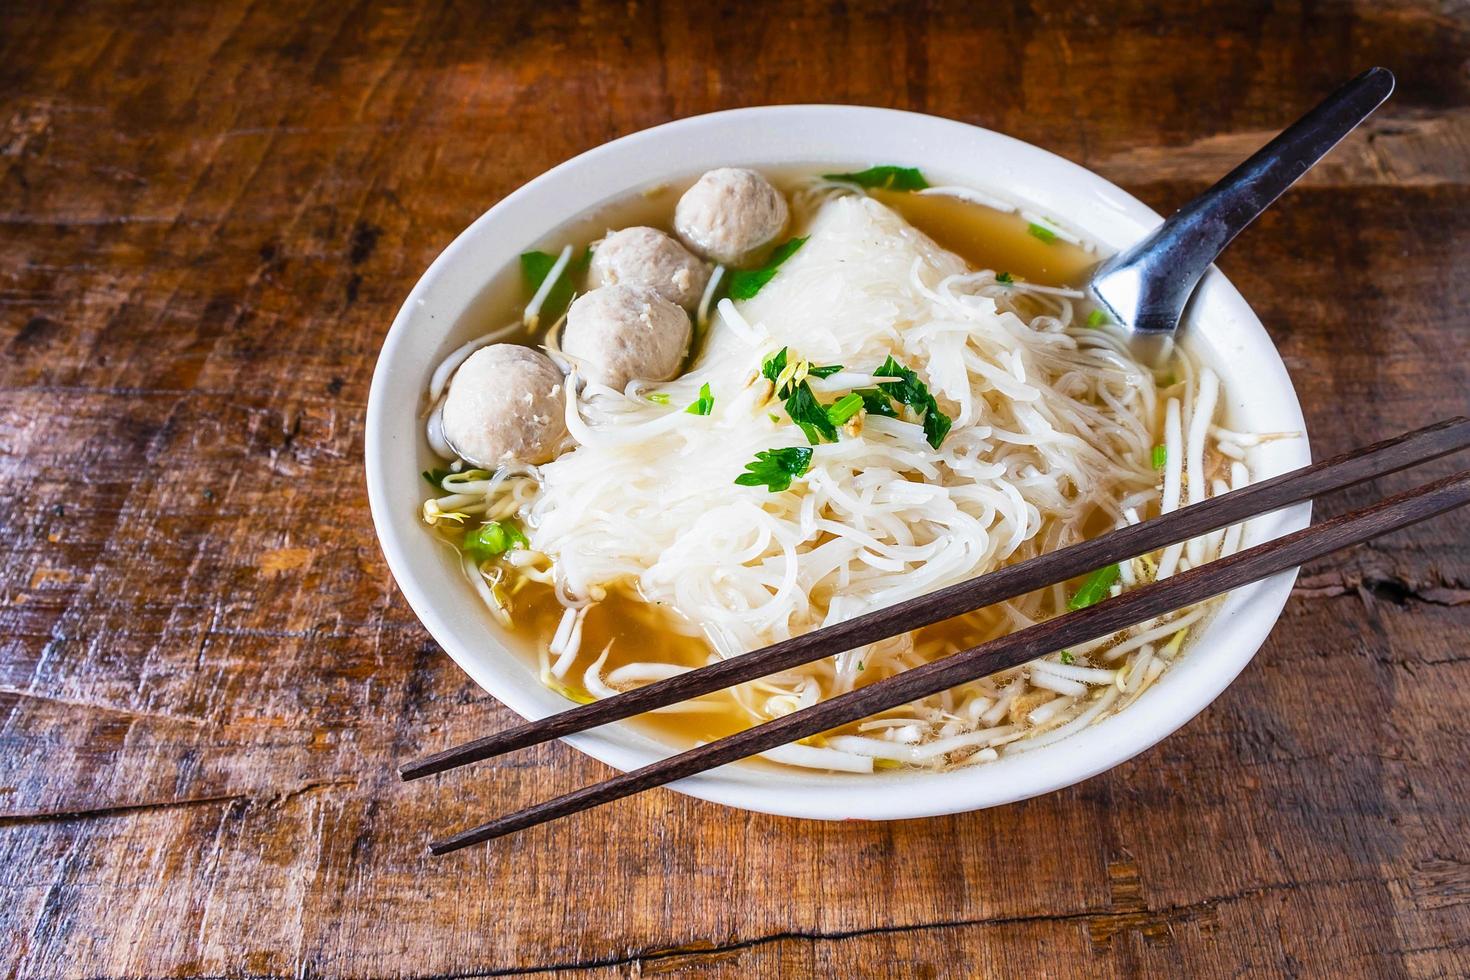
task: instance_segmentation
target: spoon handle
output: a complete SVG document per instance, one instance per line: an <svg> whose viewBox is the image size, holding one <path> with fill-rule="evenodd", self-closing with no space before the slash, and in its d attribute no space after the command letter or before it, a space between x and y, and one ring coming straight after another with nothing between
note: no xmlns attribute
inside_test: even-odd
<svg viewBox="0 0 1470 980"><path fill-rule="evenodd" d="M1204 193L1185 205L1142 241L1103 263L1091 279L1092 293L1119 322L1139 332L1172 333L1198 280L1234 237L1382 103L1394 90L1394 76L1389 70L1375 66L1346 83Z"/></svg>

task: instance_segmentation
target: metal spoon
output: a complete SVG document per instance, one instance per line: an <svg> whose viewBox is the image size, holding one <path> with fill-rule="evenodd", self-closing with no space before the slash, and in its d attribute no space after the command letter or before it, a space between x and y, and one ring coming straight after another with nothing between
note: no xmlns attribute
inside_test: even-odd
<svg viewBox="0 0 1470 980"><path fill-rule="evenodd" d="M1087 285L1092 298L1117 322L1137 334L1170 336L1177 330L1182 313L1200 278L1231 240L1382 103L1394 89L1394 76L1389 70L1375 66L1348 82L1204 193L1185 205L1142 241L1099 264Z"/></svg>

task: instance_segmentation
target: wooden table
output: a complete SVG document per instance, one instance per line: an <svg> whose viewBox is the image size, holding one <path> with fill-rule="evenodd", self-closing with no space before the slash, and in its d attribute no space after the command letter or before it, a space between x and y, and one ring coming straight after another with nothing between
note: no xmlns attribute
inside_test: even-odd
<svg viewBox="0 0 1470 980"><path fill-rule="evenodd" d="M11 3L0 6L0 945L0 973L25 976L485 976L542 972L880 975L1463 976L1470 972L1470 515L1458 514L1306 570L1286 615L1252 665L1207 712L1140 758L1067 791L986 812L894 824L820 824L742 813L661 791L442 860L426 856L426 835L607 776L604 767L556 744L440 781L400 786L392 762L513 720L440 652L397 593L372 535L361 469L364 403L377 349L398 304L432 257L489 204L549 166L608 139L677 117L746 104L823 100L914 108L1004 131L1077 160L1165 210L1194 194L1341 80L1376 62L1400 73L1394 100L1235 245L1222 263L1281 345L1322 456L1470 408L1470 14L1463 2L1129 4L1113 14L1072 3L723 5L554 3L357 5L228 1L189 5ZM1368 498L1365 488L1322 505L1329 514Z"/></svg>

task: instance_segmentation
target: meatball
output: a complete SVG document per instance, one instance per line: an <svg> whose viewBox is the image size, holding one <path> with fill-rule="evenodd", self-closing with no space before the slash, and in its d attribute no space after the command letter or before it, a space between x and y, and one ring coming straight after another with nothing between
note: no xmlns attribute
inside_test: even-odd
<svg viewBox="0 0 1470 980"><path fill-rule="evenodd" d="M566 435L563 377L556 365L541 352L513 344L495 344L476 351L456 370L442 409L442 430L446 441L463 459L491 469L505 461L516 460L534 464L550 461Z"/></svg>
<svg viewBox="0 0 1470 980"><path fill-rule="evenodd" d="M701 298L710 274L707 266L671 237L653 228L633 227L608 234L595 249L590 266L590 280L595 285L608 286L622 283L648 287L670 302L691 310Z"/></svg>
<svg viewBox="0 0 1470 980"><path fill-rule="evenodd" d="M621 391L634 378L661 381L676 376L690 344L692 329L688 313L648 287L620 284L597 288L576 299L568 312L562 342L562 351L580 362L588 379Z"/></svg>
<svg viewBox="0 0 1470 980"><path fill-rule="evenodd" d="M682 240L701 255L725 264L735 264L779 235L787 223L788 207L782 194L760 174L747 169L723 168L707 172L679 199L675 211L675 228Z"/></svg>

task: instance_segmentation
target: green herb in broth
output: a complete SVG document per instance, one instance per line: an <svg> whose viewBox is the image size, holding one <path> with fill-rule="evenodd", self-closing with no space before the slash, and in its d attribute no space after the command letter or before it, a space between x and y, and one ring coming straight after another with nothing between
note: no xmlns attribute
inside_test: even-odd
<svg viewBox="0 0 1470 980"><path fill-rule="evenodd" d="M686 413L702 416L708 416L712 413L714 398L710 385L706 383L701 386L699 398L685 409Z"/></svg>
<svg viewBox="0 0 1470 980"><path fill-rule="evenodd" d="M813 451L806 447L791 447L757 452L755 461L745 464L746 472L735 478L735 484L743 486L765 486L770 492L781 492L789 489L794 478L804 475L809 468Z"/></svg>
<svg viewBox="0 0 1470 980"><path fill-rule="evenodd" d="M805 237L791 239L776 248L763 266L753 270L736 270L731 276L729 282L729 297L734 300L742 301L752 299L774 276L779 266L792 256L806 241Z"/></svg>
<svg viewBox="0 0 1470 980"><path fill-rule="evenodd" d="M1093 605L1107 597L1113 584L1117 581L1121 573L1119 564L1113 564L1092 572L1067 603L1068 609L1074 611Z"/></svg>
<svg viewBox="0 0 1470 980"><path fill-rule="evenodd" d="M1003 285L1013 285L1015 280L1013 276L1008 272L999 272L996 276L997 283Z"/></svg>
<svg viewBox="0 0 1470 980"><path fill-rule="evenodd" d="M901 381L880 383L878 387L885 394L921 414L924 432L931 447L937 450L952 426L952 420L940 410L936 401L914 371L897 363L890 355L885 362L873 374L878 377L899 377Z"/></svg>
<svg viewBox="0 0 1470 980"><path fill-rule="evenodd" d="M887 165L871 167L862 171L847 173L831 173L822 175L825 179L856 184L863 187L902 191L911 191L924 190L931 186L919 169Z"/></svg>
<svg viewBox="0 0 1470 980"><path fill-rule="evenodd" d="M1106 312L1098 308L1094 308L1089 313L1086 320L1086 326L1093 328L1098 328L1109 323L1110 319Z"/></svg>
<svg viewBox="0 0 1470 980"><path fill-rule="evenodd" d="M537 318L543 323L554 323L570 303L577 278L585 273L591 258L591 248L587 245L578 256L574 250L573 256L545 296ZM534 296L558 261L558 256L539 251L531 251L520 255L520 265L528 302Z"/></svg>
<svg viewBox="0 0 1470 980"><path fill-rule="evenodd" d="M1167 447L1162 444L1153 446L1151 457L1152 468L1156 470L1163 470L1167 462Z"/></svg>
<svg viewBox="0 0 1470 980"><path fill-rule="evenodd" d="M1049 229L1041 225L1034 223L1029 223L1027 231L1032 236L1048 244L1054 243L1057 239L1056 233Z"/></svg>
<svg viewBox="0 0 1470 980"><path fill-rule="evenodd" d="M804 380L794 388L784 404L787 413L794 423L799 426L813 445L818 444L823 441L837 441L837 431L824 408L818 400L807 382Z"/></svg>
<svg viewBox="0 0 1470 980"><path fill-rule="evenodd" d="M448 470L436 467L421 473L422 478L434 488L440 490L444 489L442 484L444 479L450 475L450 471Z"/></svg>
<svg viewBox="0 0 1470 980"><path fill-rule="evenodd" d="M892 418L897 418L897 412L893 409L891 399L884 393L876 389L862 389L854 392L863 399L864 410L869 414Z"/></svg>

